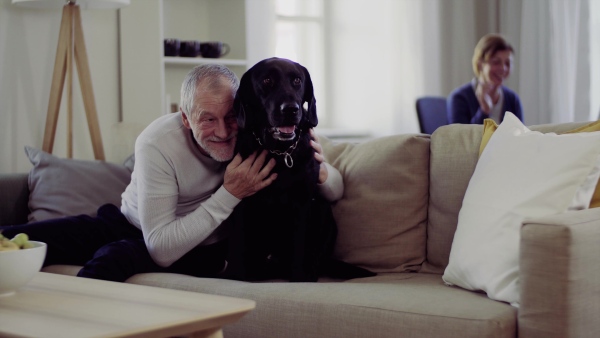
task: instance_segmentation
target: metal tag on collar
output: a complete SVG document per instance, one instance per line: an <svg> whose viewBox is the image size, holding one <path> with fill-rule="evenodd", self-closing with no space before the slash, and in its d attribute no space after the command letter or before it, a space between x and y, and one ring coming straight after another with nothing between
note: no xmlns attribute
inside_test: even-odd
<svg viewBox="0 0 600 338"><path fill-rule="evenodd" d="M286 152L284 159L284 161L286 165L288 168L292 168L293 166L293 160L291 155L287 153Z"/></svg>

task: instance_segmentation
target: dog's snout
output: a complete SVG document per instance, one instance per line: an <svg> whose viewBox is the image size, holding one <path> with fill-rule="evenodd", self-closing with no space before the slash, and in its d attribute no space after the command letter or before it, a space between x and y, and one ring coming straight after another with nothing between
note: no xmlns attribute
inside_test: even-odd
<svg viewBox="0 0 600 338"><path fill-rule="evenodd" d="M300 108L298 104L296 103L285 103L287 104L282 104L280 108L282 113L289 114L297 114Z"/></svg>

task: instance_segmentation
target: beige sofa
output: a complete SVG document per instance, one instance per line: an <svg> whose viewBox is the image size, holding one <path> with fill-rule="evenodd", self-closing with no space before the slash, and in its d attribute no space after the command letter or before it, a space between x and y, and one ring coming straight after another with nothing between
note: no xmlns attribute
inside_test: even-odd
<svg viewBox="0 0 600 338"><path fill-rule="evenodd" d="M335 254L338 258L376 271L379 276L346 281L321 280L317 283L290 283L279 281L257 283L197 278L181 275L155 273L132 276L127 282L161 287L248 298L257 301L257 308L235 324L225 328L225 337L557 337L600 337L600 208L578 211L526 222L521 229L520 280L521 307L517 308L505 303L489 299L485 294L445 285L441 278L448 261L461 203L477 161L483 128L479 125L450 125L439 128L432 136L417 134L382 137L358 144L337 143L321 138L327 159L344 174L345 196L332 207L340 230ZM27 173L0 176L0 225L26 221L28 195ZM563 132L578 127L581 123L531 127L535 130ZM79 267L51 266L44 270L57 273L74 274Z"/></svg>

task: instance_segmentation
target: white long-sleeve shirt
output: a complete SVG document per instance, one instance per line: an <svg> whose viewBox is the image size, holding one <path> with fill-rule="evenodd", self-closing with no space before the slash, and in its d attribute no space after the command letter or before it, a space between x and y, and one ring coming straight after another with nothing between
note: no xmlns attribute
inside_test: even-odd
<svg viewBox="0 0 600 338"><path fill-rule="evenodd" d="M215 231L219 226L231 213L240 200L228 192L223 186L223 180L226 164L215 160L201 153L189 129L184 126L181 119L181 112L163 116L151 123L137 138L135 146L135 164L131 181L122 196L121 211L129 222L142 230L147 247L152 258L159 266L169 266L199 244L210 244L218 241L225 236L224 231ZM328 200L334 201L342 197L343 191L343 182L340 173L327 163L328 177L325 183L319 186L320 193Z"/></svg>

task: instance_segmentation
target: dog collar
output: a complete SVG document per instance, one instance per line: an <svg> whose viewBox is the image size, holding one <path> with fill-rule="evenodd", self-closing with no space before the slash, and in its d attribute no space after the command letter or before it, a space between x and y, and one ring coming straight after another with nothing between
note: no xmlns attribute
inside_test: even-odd
<svg viewBox="0 0 600 338"><path fill-rule="evenodd" d="M300 128L299 130L298 137L295 143L290 146L287 150L283 152L276 150L272 150L268 149L270 153L280 156L284 155L284 161L285 165L289 168L292 168L294 163L293 164L293 159L291 155L292 153L296 148L299 141L301 137L302 130ZM255 134L253 131L253 134L259 144L259 145L263 146L262 142L260 140Z"/></svg>

